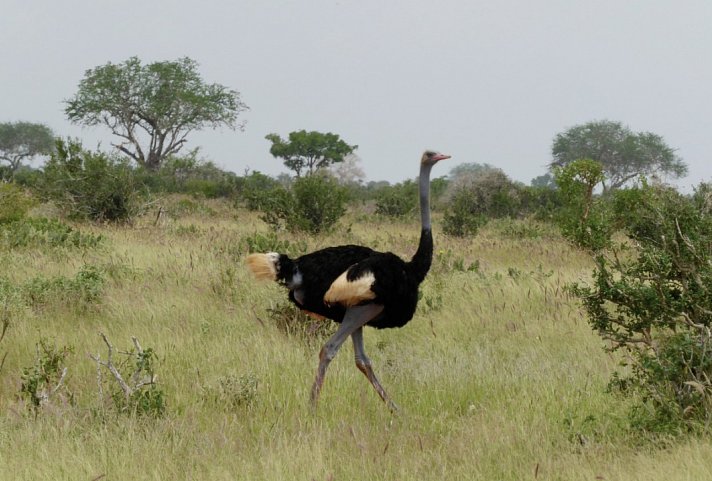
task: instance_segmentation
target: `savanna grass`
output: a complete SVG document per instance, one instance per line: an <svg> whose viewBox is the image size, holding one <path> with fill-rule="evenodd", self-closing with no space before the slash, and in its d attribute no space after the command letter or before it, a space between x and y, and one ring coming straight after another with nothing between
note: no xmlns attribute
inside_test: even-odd
<svg viewBox="0 0 712 481"><path fill-rule="evenodd" d="M105 282L91 309L69 309L61 303L46 303L41 310L15 306L0 352L8 353L0 378L0 480L68 479L344 480L349 479L392 480L586 480L603 479L642 480L709 479L712 475L712 441L696 438L659 445L634 436L626 425L626 402L607 392L606 383L619 360L607 353L563 285L590 275L590 259L553 234L515 236L512 232L527 232L527 228L487 226L473 240L444 237L435 218L436 255L414 320L401 330L366 330L365 347L383 384L402 409L392 416L354 365L351 346L346 344L329 369L318 411L311 412L308 402L319 346L280 329L270 315L283 304L286 293L278 285L253 282L243 267L244 246L260 232L270 242L287 242L301 250L354 242L411 256L418 242L416 221L386 222L376 228L352 215L334 233L314 238L279 233L273 240L255 214L209 202L213 214L205 218L203 210L159 220L152 214L132 226L91 228L104 239L102 249L68 250L61 260L49 250L19 249L1 254L8 281L18 286L36 278L73 277L83 265L101 266ZM134 336L155 350L154 371L166 400L163 416L98 415L97 366L87 355L106 352L99 331L123 347ZM49 335L58 346L74 346L63 362L68 368L65 388L73 394L72 403L49 403L34 416L19 397L22 368L33 363L37 341Z"/></svg>

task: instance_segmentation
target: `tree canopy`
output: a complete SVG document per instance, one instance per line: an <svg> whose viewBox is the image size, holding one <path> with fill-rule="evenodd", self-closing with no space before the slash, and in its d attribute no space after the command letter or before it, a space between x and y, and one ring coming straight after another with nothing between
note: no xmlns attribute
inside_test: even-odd
<svg viewBox="0 0 712 481"><path fill-rule="evenodd" d="M360 164L360 158L355 154L351 154L344 157L344 161L331 165L330 172L341 185L361 185L366 177L364 172Z"/></svg>
<svg viewBox="0 0 712 481"><path fill-rule="evenodd" d="M549 172L538 176L532 179L530 183L531 186L537 188L544 188L553 189L557 188L557 186L553 175Z"/></svg>
<svg viewBox="0 0 712 481"><path fill-rule="evenodd" d="M455 181L460 178L476 177L477 176L493 170L502 170L487 163L477 163L473 162L471 163L463 163L456 166L451 169L448 176L451 181Z"/></svg>
<svg viewBox="0 0 712 481"><path fill-rule="evenodd" d="M222 85L205 83L197 70L199 64L187 57L172 61L155 62L143 65L137 57L133 57L120 64L109 63L87 71L80 82L76 95L66 101L65 113L71 122L85 126L105 125L121 140L113 145L141 165L152 170L157 170L166 157L179 151L187 141L188 133L207 127L215 128L224 126L234 129L243 127L243 123L237 123L238 115L248 108L242 101L238 92Z"/></svg>
<svg viewBox="0 0 712 481"><path fill-rule="evenodd" d="M54 147L54 135L51 129L45 125L36 123L24 122L9 122L5 123L0 123L0 159L7 161L11 172L15 172L21 166L23 161L29 160L38 155L47 155L51 153Z"/></svg>
<svg viewBox="0 0 712 481"><path fill-rule="evenodd" d="M590 159L602 163L604 173L603 190L618 189L630 180L642 175L667 174L676 178L687 174L687 165L675 154L675 150L666 144L661 136L650 132L634 132L619 122L607 121L593 121L585 124L575 126L562 133L556 135L552 148L553 160L550 164L549 168L563 167L574 161L582 159Z"/></svg>
<svg viewBox="0 0 712 481"><path fill-rule="evenodd" d="M355 145L349 145L336 134L301 130L290 133L287 142L275 133L268 134L265 138L273 143L269 151L274 157L283 159L286 167L295 172L296 177L301 177L303 171L308 176L320 169L339 162L343 162L345 157L353 153L359 147Z"/></svg>

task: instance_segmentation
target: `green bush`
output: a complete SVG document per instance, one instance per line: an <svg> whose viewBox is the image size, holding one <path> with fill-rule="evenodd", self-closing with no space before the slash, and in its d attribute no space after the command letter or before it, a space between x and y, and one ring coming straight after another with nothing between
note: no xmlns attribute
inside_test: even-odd
<svg viewBox="0 0 712 481"><path fill-rule="evenodd" d="M14 288L16 292L27 306L36 307L43 307L49 304L55 304L64 306L69 304L81 308L91 306L99 302L103 293L105 282L104 272L97 267L90 265L84 265L73 278L59 276L51 278L35 277ZM9 290L9 282L0 278L1 283Z"/></svg>
<svg viewBox="0 0 712 481"><path fill-rule="evenodd" d="M594 195L594 188L604 180L603 167L601 163L587 159L581 159L573 162L555 170L556 183L559 187L563 206L556 215L556 221L560 228L563 236L576 245L592 251L598 251L609 246L614 227L608 204Z"/></svg>
<svg viewBox="0 0 712 481"><path fill-rule="evenodd" d="M418 192L418 184L410 179L401 183L390 186L381 187L376 195L376 213L383 216L400 218L413 214L418 208L419 197Z"/></svg>
<svg viewBox="0 0 712 481"><path fill-rule="evenodd" d="M465 188L457 190L452 196L444 215L443 222L443 232L449 235L460 237L475 236L480 228L487 223L487 218L482 211L478 208L476 196L474 192Z"/></svg>
<svg viewBox="0 0 712 481"><path fill-rule="evenodd" d="M54 397L58 396L62 389L67 390L64 386L64 381L67 371L64 362L67 356L74 350L70 347L66 346L59 348L47 339L41 338L36 347L37 352L35 361L32 366L24 368L21 376L22 382L20 390L21 395L29 401L29 405L36 414L40 408L52 401Z"/></svg>
<svg viewBox="0 0 712 481"><path fill-rule="evenodd" d="M313 175L295 180L290 191L284 188L275 189L271 194L270 199L265 199L265 203L261 205L262 214L261 218L267 223L277 228L284 228L293 232L300 231L315 234L332 229L345 212L346 194L345 189L337 184L334 180L317 175Z"/></svg>
<svg viewBox="0 0 712 481"><path fill-rule="evenodd" d="M671 189L644 187L618 196L616 207L621 225L632 241L615 247L611 256L597 255L592 285L574 284L571 289L582 301L592 327L610 342L610 350L621 349L629 355L630 374L615 376L612 385L625 393L634 394L639 401L631 415L634 425L649 430L676 433L689 430L708 430L712 418L712 226L710 214L696 198L688 198Z"/></svg>
<svg viewBox="0 0 712 481"><path fill-rule="evenodd" d="M85 248L94 248L100 246L104 238L99 234L86 234L58 220L52 220L44 218L24 218L24 219L0 225L0 245L10 249L29 247L38 248L50 247Z"/></svg>
<svg viewBox="0 0 712 481"><path fill-rule="evenodd" d="M0 182L0 225L17 221L25 217L27 213L37 202L21 188L14 184Z"/></svg>
<svg viewBox="0 0 712 481"><path fill-rule="evenodd" d="M234 196L238 188L238 178L234 173L222 170L212 162L198 157L199 150L195 149L184 156L170 156L162 164L158 171L141 168L138 172L141 184L153 192L182 193L198 197L213 198Z"/></svg>
<svg viewBox="0 0 712 481"><path fill-rule="evenodd" d="M525 186L520 189L520 197L521 201L519 211L519 216L532 216L536 219L542 221L553 221L556 217L557 212L562 208L562 200L559 188L545 187Z"/></svg>
<svg viewBox="0 0 712 481"><path fill-rule="evenodd" d="M259 172L252 172L251 174L240 179L239 186L239 194L238 198L250 211L258 211L267 209L272 203L272 198L275 194L283 189L280 183L276 180Z"/></svg>
<svg viewBox="0 0 712 481"><path fill-rule="evenodd" d="M140 193L142 189L137 177L128 160L112 157L104 153L84 150L78 141L58 139L55 149L45 167L40 191L45 198L53 201L71 217L99 221L127 221L137 214L140 206Z"/></svg>
<svg viewBox="0 0 712 481"><path fill-rule="evenodd" d="M460 176L450 187L449 200L445 211L443 231L448 234L461 237L475 235L482 226L490 219L518 216L520 201L520 186L514 183L499 169L483 169L471 175Z"/></svg>
<svg viewBox="0 0 712 481"><path fill-rule="evenodd" d="M52 304L63 306L74 306L82 309L96 304L101 300L106 282L104 271L96 266L85 265L72 277L58 276L49 278L41 277L35 277L22 283L15 283L6 277L0 276L0 305L8 305L39 308Z"/></svg>

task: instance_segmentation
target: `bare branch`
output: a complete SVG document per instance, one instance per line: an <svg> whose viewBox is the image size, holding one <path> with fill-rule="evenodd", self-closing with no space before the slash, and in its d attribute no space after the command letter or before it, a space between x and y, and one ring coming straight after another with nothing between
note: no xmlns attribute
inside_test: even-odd
<svg viewBox="0 0 712 481"><path fill-rule="evenodd" d="M100 333L100 335L104 341L107 346L108 350L108 358L106 362L102 362L99 358L93 358L97 363L105 366L112 374L119 384L124 394L128 398L134 392L126 383L116 367L114 365L112 361L113 352L114 348L107 338L104 333Z"/></svg>

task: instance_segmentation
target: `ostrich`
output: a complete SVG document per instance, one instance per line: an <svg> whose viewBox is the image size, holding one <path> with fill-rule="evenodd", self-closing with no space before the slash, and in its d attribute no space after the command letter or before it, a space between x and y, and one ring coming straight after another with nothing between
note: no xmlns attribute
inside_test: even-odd
<svg viewBox="0 0 712 481"><path fill-rule="evenodd" d="M246 259L248 267L256 278L278 281L289 289L289 298L297 307L311 314L331 319L341 325L320 351L318 368L311 392L311 404L316 407L328 365L350 335L353 342L356 366L368 379L382 399L393 412L397 408L376 377L364 349L363 326L368 325L379 329L404 326L414 315L418 298L418 287L424 279L431 265L433 250L429 198L430 169L439 161L451 156L427 150L421 158L420 167L419 188L422 229L418 249L410 261L405 261L390 252L378 252L364 246L348 245L326 248L292 259L281 253L251 254Z"/></svg>

